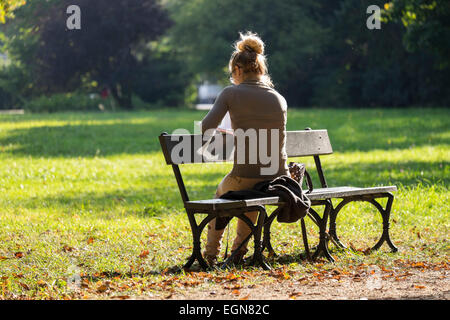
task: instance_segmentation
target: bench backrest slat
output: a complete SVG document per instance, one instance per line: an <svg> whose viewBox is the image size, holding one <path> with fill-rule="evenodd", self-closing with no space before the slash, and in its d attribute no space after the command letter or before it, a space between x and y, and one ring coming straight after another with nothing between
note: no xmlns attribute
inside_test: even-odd
<svg viewBox="0 0 450 320"><path fill-rule="evenodd" d="M164 134L159 137L160 141L167 164L205 163L212 162L217 162L232 161L234 152L233 139L232 135L226 135L217 133L211 143L204 142L201 134L172 135ZM288 157L299 157L324 155L333 153L332 147L328 135L327 130L303 130L301 131L287 131L286 144L286 150ZM183 153L188 151L188 155ZM214 143L215 141L220 143Z"/></svg>
<svg viewBox="0 0 450 320"><path fill-rule="evenodd" d="M165 135L164 134L159 137L165 159L167 164L176 164L199 163L233 161L233 136L217 133L210 142L204 141L202 135L198 134ZM222 139L220 143L214 143L217 139ZM232 146L226 149L225 145ZM185 151L189 154L184 154Z"/></svg>
<svg viewBox="0 0 450 320"><path fill-rule="evenodd" d="M329 138L327 130L304 130L300 131L288 131L286 141L286 150L289 157L295 157L312 156L332 154L333 152L331 144Z"/></svg>

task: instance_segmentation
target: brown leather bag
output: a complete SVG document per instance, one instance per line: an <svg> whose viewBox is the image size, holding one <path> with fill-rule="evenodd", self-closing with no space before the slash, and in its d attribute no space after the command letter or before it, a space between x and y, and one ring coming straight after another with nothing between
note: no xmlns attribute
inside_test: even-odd
<svg viewBox="0 0 450 320"><path fill-rule="evenodd" d="M313 190L313 185L312 180L308 172L307 172L305 164L301 163L291 162L288 165L288 167L290 172L291 178L298 182L301 186L303 185L304 177L306 177L306 182L308 189L308 191L304 193L306 194L311 193Z"/></svg>

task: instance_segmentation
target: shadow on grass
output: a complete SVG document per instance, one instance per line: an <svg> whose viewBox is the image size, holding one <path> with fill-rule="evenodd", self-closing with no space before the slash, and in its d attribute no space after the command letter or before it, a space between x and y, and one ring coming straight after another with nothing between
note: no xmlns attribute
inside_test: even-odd
<svg viewBox="0 0 450 320"><path fill-rule="evenodd" d="M99 212L113 211L117 206L126 211L126 215L132 214L142 217L162 216L175 212L184 212L180 193L171 170L168 166L167 174L151 174L138 178L149 182L147 187L136 189L131 188L105 192L98 191L67 195L63 194L46 197L37 196L32 198L21 199L19 205L28 209L51 208L65 208L70 212L81 210ZM384 161L375 163L362 163L354 164L350 167L344 165L330 169L324 168L329 187L347 185L351 186L364 187L384 185L415 186L420 182L424 185L449 185L449 177L445 175L445 171L450 166L450 162L432 163L413 161L392 162ZM226 169L223 172L196 173L191 171L183 172L183 177L191 200L213 199L218 183L226 173ZM317 177L314 173L313 178L315 189L320 187Z"/></svg>
<svg viewBox="0 0 450 320"><path fill-rule="evenodd" d="M328 129L331 142L334 150L340 152L357 151L404 149L416 146L450 144L450 138L449 132L450 124L449 109L428 109L413 108L409 109L325 109L305 110L289 113L287 126L288 130L298 130L307 127L314 129Z"/></svg>
<svg viewBox="0 0 450 320"><path fill-rule="evenodd" d="M147 271L139 272L131 272L123 273L115 271L109 271L97 272L91 275L85 275L82 277L90 280L91 281L96 281L107 278L114 278L119 277L123 278L144 277L162 275L177 275L184 274L187 272L199 272L206 271L196 262L189 268L184 268L184 263L188 261L189 257L186 258L186 259L175 265ZM273 269L279 266L289 265L293 263L307 263L311 264L326 263L325 258L320 257L313 261L307 260L305 252L295 252L289 254L281 255L275 258L270 259L266 258L265 259ZM253 258L250 254L245 260L245 263L235 264L229 264L225 270L221 269L221 267L224 261L219 261L219 263L213 267L206 270L207 271L217 270L228 271L238 270L240 271L258 268L262 271L264 270L257 266L250 266L246 264ZM336 251L330 250L332 254Z"/></svg>
<svg viewBox="0 0 450 320"><path fill-rule="evenodd" d="M123 215L127 216L131 215L135 215L142 218L169 215L175 212L183 211L183 204L177 189L168 193L166 188L151 189L141 189L137 191L132 190L103 193L91 192L73 196L59 195L48 197L35 197L25 200L21 200L20 206L27 209L52 208L58 209L69 214L76 212L96 212L98 218L104 218L105 213L111 220L122 214L118 211L123 211ZM116 210L120 208L123 210Z"/></svg>
<svg viewBox="0 0 450 320"><path fill-rule="evenodd" d="M114 211L115 207L120 207L126 211L125 215L133 214L142 217L149 217L162 216L180 211L184 212L182 199L174 177L170 177L162 174L155 174L142 177L142 179L149 181L148 187L136 189L118 189L113 191L103 192L101 190L68 195L60 194L45 197L37 196L24 199L20 199L20 207L29 209L52 208L59 209L66 208L68 213L80 211L107 212ZM202 182L201 186L195 186L191 183L187 183L188 192L192 200L213 198L217 187L217 183L213 182L221 179L225 174L212 172L200 176L190 173L184 174L186 181L200 178ZM168 185L167 181L168 179L172 179ZM206 183L202 181L210 181L210 183ZM113 213L114 216L120 213Z"/></svg>
<svg viewBox="0 0 450 320"><path fill-rule="evenodd" d="M413 186L420 183L424 185L433 185L437 184L448 185L450 178L447 173L450 165L449 161L434 162L414 161L402 160L404 161L393 161L385 160L371 163L354 163L350 165L346 164L339 166L334 165L332 168L327 168L325 164L323 166L325 176L329 187L338 186L348 186L367 187L384 185ZM315 169L311 168L309 171L313 172L313 180L314 184L318 189L320 185Z"/></svg>
<svg viewBox="0 0 450 320"><path fill-rule="evenodd" d="M20 129L12 130L7 137L0 138L0 145L4 146L13 145L12 149L10 153L15 156L54 157L64 157L69 158L84 157L107 156L119 154L145 154L153 152L160 151L160 147L158 135L168 127L163 125L159 126L148 124L125 124L93 125L76 125L54 126L34 127L27 129Z"/></svg>

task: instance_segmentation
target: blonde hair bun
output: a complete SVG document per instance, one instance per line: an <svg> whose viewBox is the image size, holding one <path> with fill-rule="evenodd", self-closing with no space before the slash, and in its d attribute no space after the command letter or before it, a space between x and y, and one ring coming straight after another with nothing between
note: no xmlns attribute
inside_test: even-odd
<svg viewBox="0 0 450 320"><path fill-rule="evenodd" d="M264 43L259 36L255 33L248 31L244 34L240 32L240 39L236 44L236 49L241 52L245 51L246 50L251 51L251 50L257 53L258 54L264 54Z"/></svg>

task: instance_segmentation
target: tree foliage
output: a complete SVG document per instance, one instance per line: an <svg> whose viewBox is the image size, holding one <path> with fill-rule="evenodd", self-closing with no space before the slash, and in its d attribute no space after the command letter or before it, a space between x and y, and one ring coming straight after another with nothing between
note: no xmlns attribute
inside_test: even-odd
<svg viewBox="0 0 450 320"><path fill-rule="evenodd" d="M9 47L11 56L29 65L36 77L33 81L40 92L51 93L75 90L81 86L107 87L122 107L132 108L131 96L134 77L139 63L137 55L141 47L161 36L172 22L163 8L154 0L117 0L112 2L107 0L66 0L56 1L52 0L44 4L35 4L17 13L17 21L14 32L24 37L23 41L12 40ZM68 16L66 10L69 5L77 5L81 8L82 24L80 30L67 30L66 23Z"/></svg>
<svg viewBox="0 0 450 320"><path fill-rule="evenodd" d="M199 73L203 72L204 77L215 77L226 83L228 78L226 67L232 50L231 44L238 38L238 31L251 30L258 33L267 44L269 69L277 88L287 99L291 105L358 106L405 106L413 104L445 104L450 102L449 95L445 89L449 82L447 73L435 68L436 60L429 46L422 45L419 39L415 52L406 51L402 41L405 32L401 24L395 21L382 25L382 30L369 30L366 25L368 6L375 4L382 8L390 7L381 1L364 0L284 1L256 0L241 1L197 0L173 0L170 7L175 24L171 31L172 44L186 59L188 67ZM432 45L443 53L450 47L445 37L446 33L440 30L435 37L441 40L441 47ZM434 15L430 20L430 33L437 26ZM446 16L446 8L436 16ZM450 58L444 55L446 62Z"/></svg>
<svg viewBox="0 0 450 320"><path fill-rule="evenodd" d="M5 23L7 17L12 17L13 15L13 11L19 7L24 5L26 4L26 0L0 0L0 23Z"/></svg>
<svg viewBox="0 0 450 320"><path fill-rule="evenodd" d="M155 0L116 0L112 2L107 0L63 0L49 10L47 15L41 18L42 23L39 27L41 44L36 52L42 77L48 85L51 90L62 91L68 87L74 87L79 86L84 78L110 88L113 95L123 107L131 108L132 80L138 64L135 54L139 47L149 41L156 40L170 25L170 20L165 12ZM64 28L67 17L64 9L73 4L78 4L82 10L82 25L81 30L68 31Z"/></svg>
<svg viewBox="0 0 450 320"><path fill-rule="evenodd" d="M440 64L440 68L445 68L449 67L450 47L450 1L446 0L395 0L385 5L385 14L387 19L391 21L401 22L405 28L404 41L406 48L411 51L415 51L426 48L434 53L438 56Z"/></svg>

